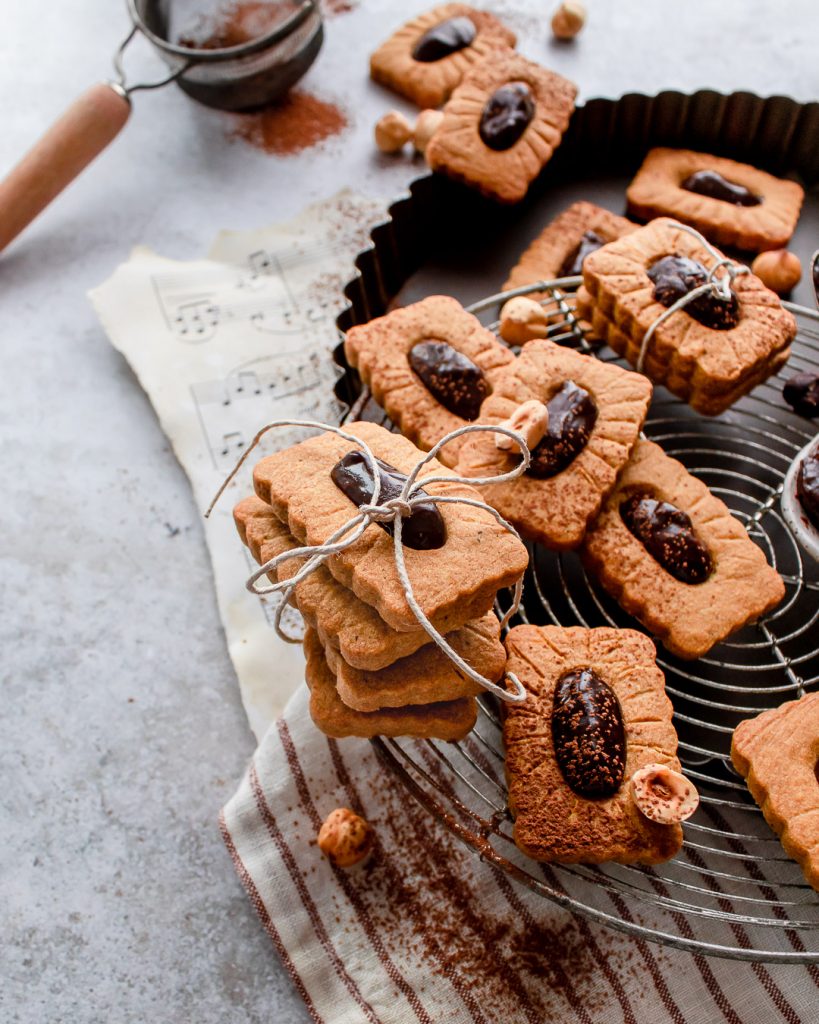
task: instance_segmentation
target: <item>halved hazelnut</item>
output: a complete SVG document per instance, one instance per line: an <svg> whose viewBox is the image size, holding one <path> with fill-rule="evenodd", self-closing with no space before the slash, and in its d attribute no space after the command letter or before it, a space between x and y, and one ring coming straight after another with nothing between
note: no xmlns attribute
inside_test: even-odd
<svg viewBox="0 0 819 1024"><path fill-rule="evenodd" d="M645 766L634 773L630 783L632 797L640 812L650 820L662 824L674 824L684 821L696 811L699 803L699 795L694 785L684 775L664 764L654 763Z"/></svg>
<svg viewBox="0 0 819 1024"><path fill-rule="evenodd" d="M395 110L391 110L380 118L375 127L375 140L378 147L382 152L390 154L399 152L412 136L412 129L408 120L403 114Z"/></svg>
<svg viewBox="0 0 819 1024"><path fill-rule="evenodd" d="M548 406L535 399L523 402L507 420L503 421L500 425L521 434L530 451L542 440L548 430L549 420ZM495 446L502 451L515 451L518 447L512 438L503 434L495 434Z"/></svg>
<svg viewBox="0 0 819 1024"><path fill-rule="evenodd" d="M509 344L522 345L529 341L547 336L549 323L548 315L540 303L525 296L517 296L507 301L501 309L499 332L501 337Z"/></svg>

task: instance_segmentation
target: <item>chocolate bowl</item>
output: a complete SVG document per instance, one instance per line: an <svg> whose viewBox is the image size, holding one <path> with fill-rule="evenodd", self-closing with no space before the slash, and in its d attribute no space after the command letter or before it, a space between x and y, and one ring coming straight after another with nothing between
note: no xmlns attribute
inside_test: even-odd
<svg viewBox="0 0 819 1024"><path fill-rule="evenodd" d="M795 457L785 477L781 499L781 510L787 524L802 546L815 561L819 562L819 528L808 518L799 499L797 483L801 462L810 455L815 455L819 441L819 435L815 436Z"/></svg>
<svg viewBox="0 0 819 1024"><path fill-rule="evenodd" d="M806 554L780 511L779 500L787 470L816 428L794 414L781 397L783 382L796 371L819 368L819 320L808 273L789 304L800 330L787 367L718 417L705 419L658 386L644 432L703 481L728 505L785 580L786 598L768 617L740 631L696 661L681 661L659 647L658 657L674 707L683 769L701 791L701 807L684 826L685 844L681 856L659 867L538 865L520 855L511 838L498 708L485 697L475 731L458 745L375 739L375 749L424 807L477 852L518 881L568 909L632 934L687 950L737 959L776 962L819 962L819 899L781 847L729 761L731 734L740 721L819 686L819 566ZM499 305L497 293L521 252L548 221L572 202L585 198L620 214L625 208L625 189L649 147L674 145L730 157L800 181L809 193L791 247L807 266L819 238L819 105L738 93L728 96L706 91L687 96L677 93L592 100L578 108L562 146L518 207L501 207L436 174L417 179L372 233L372 244L357 260L358 275L344 290L350 305L337 318L340 331L430 294L453 294L493 328ZM536 546L532 550L520 620L540 624L643 628L587 577L575 553L556 554ZM336 390L352 417L385 420L338 347L335 354L343 373ZM588 350L573 311L573 288L563 288L563 321L554 325L552 339ZM613 352L602 348L598 358L619 361Z"/></svg>

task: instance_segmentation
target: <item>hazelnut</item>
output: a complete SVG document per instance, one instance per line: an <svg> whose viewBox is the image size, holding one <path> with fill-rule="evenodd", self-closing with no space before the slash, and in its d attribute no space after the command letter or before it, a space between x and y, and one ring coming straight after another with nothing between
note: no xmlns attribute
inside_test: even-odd
<svg viewBox="0 0 819 1024"><path fill-rule="evenodd" d="M375 127L375 140L378 147L382 152L391 154L399 152L412 136L412 129L406 117L398 111L391 110L380 118Z"/></svg>
<svg viewBox="0 0 819 1024"><path fill-rule="evenodd" d="M802 272L801 264L798 256L794 253L784 249L761 252L754 260L752 266L752 271L763 283L767 287L779 295L786 295L797 285L801 278Z"/></svg>
<svg viewBox="0 0 819 1024"><path fill-rule="evenodd" d="M374 842L374 832L367 821L347 808L337 808L330 813L323 823L318 835L318 846L333 864L343 868L351 867L362 862L371 852Z"/></svg>
<svg viewBox="0 0 819 1024"><path fill-rule="evenodd" d="M542 402L533 399L523 402L507 420L503 421L500 425L520 433L530 451L542 440L548 430L549 418L548 408ZM495 434L495 446L502 451L513 451L519 448L511 437L502 434Z"/></svg>
<svg viewBox="0 0 819 1024"><path fill-rule="evenodd" d="M586 19L586 10L584 5L574 0L567 0L557 8L552 18L551 27L553 35L560 40L570 40L577 36L584 26Z"/></svg>
<svg viewBox="0 0 819 1024"><path fill-rule="evenodd" d="M679 772L664 764L653 763L645 766L635 772L631 779L631 793L635 803L641 813L650 820L662 824L674 824L686 820L696 811L699 803L699 795L694 785Z"/></svg>
<svg viewBox="0 0 819 1024"><path fill-rule="evenodd" d="M413 133L414 148L421 154L425 154L428 143L441 124L444 116L443 111L434 109L426 109L421 111L416 121Z"/></svg>
<svg viewBox="0 0 819 1024"><path fill-rule="evenodd" d="M518 296L506 301L501 311L499 331L501 336L507 343L521 345L534 339L546 337L548 332L548 315L538 302L525 296Z"/></svg>

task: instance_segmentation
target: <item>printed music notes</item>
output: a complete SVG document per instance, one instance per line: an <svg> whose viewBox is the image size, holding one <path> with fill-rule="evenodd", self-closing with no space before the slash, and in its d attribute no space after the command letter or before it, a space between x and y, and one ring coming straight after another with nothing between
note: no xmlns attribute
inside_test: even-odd
<svg viewBox="0 0 819 1024"><path fill-rule="evenodd" d="M269 253L264 250L258 250L249 254L248 261L251 271L252 276L256 277L272 273L273 261Z"/></svg>
<svg viewBox="0 0 819 1024"><path fill-rule="evenodd" d="M223 379L192 383L191 391L199 422L211 460L215 466L223 466L237 458L248 438L252 438L259 427L275 418L338 418L342 410L332 391L338 373L328 353L315 349L305 355L293 353L254 360L254 369L243 367L230 371ZM277 446L281 447L284 435L280 432L277 436Z"/></svg>
<svg viewBox="0 0 819 1024"><path fill-rule="evenodd" d="M204 299L179 304L172 313L172 322L174 333L184 340L195 343L209 340L219 323L220 315L219 309L210 300Z"/></svg>
<svg viewBox="0 0 819 1024"><path fill-rule="evenodd" d="M222 436L223 446L220 455L225 456L242 450L245 446L245 441L243 433L237 430L226 432Z"/></svg>
<svg viewBox="0 0 819 1024"><path fill-rule="evenodd" d="M237 394L247 394L260 395L262 392L262 383L255 371L247 370L239 370L236 376L236 384L235 389Z"/></svg>
<svg viewBox="0 0 819 1024"><path fill-rule="evenodd" d="M205 260L178 263L141 248L90 296L112 344L123 353L146 390L192 484L197 504L203 510L260 428L274 419L305 419L338 423L343 408L332 391L340 373L331 356L338 339L334 321L344 304L343 284L353 276L355 255L367 245L370 226L383 218L385 204L343 192L306 210L292 222L255 231L220 233ZM277 599L252 596L243 585L252 568L232 522L231 503L252 491L249 467L245 467L205 525L223 623L252 729L260 735L304 676L301 649L283 643L270 628ZM308 436L295 428L265 435L259 455ZM288 608L286 630L299 634L298 615Z"/></svg>

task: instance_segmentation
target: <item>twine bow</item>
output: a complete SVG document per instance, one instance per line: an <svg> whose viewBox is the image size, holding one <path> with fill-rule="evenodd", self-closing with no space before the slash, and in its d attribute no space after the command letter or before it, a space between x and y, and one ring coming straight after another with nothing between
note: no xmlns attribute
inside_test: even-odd
<svg viewBox="0 0 819 1024"><path fill-rule="evenodd" d="M697 240L716 261L708 272L707 280L678 299L654 320L644 335L636 364L637 372L643 372L644 364L650 342L659 326L676 312L695 300L700 296L710 292L719 301L730 302L732 297L731 285L737 276L751 273L750 268L720 254L707 240L703 235L690 226L679 223L670 225L675 229L689 234ZM717 276L719 270L727 271L724 275Z"/></svg>
<svg viewBox="0 0 819 1024"><path fill-rule="evenodd" d="M283 598L275 612L274 627L281 638L290 643L300 643L302 638L289 636L281 625L282 616L297 586L329 558L353 545L372 523L392 522L396 571L409 607L426 633L459 670L483 688L507 703L520 703L526 698L526 691L515 673L506 673L513 690L508 690L484 677L462 658L432 624L418 603L407 571L402 540L403 519L411 515L415 506L421 504L465 504L488 512L507 531L520 540L517 530L493 508L483 501L461 496L421 493L424 488L433 483L464 483L473 486L509 481L523 474L531 462L530 450L521 434L502 425L470 424L449 433L418 461L406 478L398 496L379 504L381 482L374 454L365 441L338 427L313 421L295 420L273 421L260 429L216 494L205 514L206 519L231 481L263 436L270 430L281 427L305 427L333 433L354 444L362 451L373 479L372 499L320 545L298 547L281 553L263 564L251 575L246 584L247 590L259 596L280 592ZM471 478L452 475L433 475L417 480L419 473L446 444L463 435L479 431L501 433L511 438L520 448L523 459L513 470L489 477ZM258 586L257 582L288 560L306 558L304 565L289 579ZM523 582L519 579L514 586L512 603L500 623L503 629L520 607Z"/></svg>

